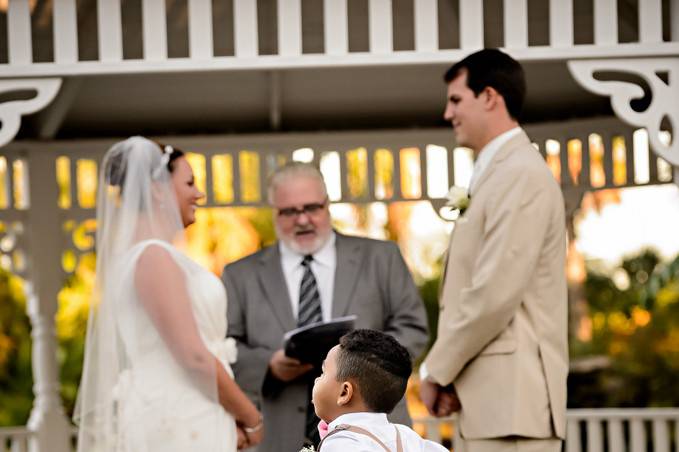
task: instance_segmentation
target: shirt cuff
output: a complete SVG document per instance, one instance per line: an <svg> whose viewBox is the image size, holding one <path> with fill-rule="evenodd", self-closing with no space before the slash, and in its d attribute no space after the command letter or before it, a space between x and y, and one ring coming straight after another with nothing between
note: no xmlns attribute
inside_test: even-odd
<svg viewBox="0 0 679 452"><path fill-rule="evenodd" d="M427 380L431 381L431 378L427 370L426 364L424 362L420 365L419 372L420 381L425 381Z"/></svg>

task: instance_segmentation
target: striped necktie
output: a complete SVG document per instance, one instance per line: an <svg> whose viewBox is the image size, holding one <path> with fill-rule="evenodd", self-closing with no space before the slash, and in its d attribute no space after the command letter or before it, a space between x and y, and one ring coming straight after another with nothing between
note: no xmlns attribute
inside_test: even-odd
<svg viewBox="0 0 679 452"><path fill-rule="evenodd" d="M311 263L313 260L313 255L306 255L301 264L305 269L305 271L300 285L299 312L297 325L301 327L312 323L322 321L322 314L319 291L315 277L311 269Z"/></svg>

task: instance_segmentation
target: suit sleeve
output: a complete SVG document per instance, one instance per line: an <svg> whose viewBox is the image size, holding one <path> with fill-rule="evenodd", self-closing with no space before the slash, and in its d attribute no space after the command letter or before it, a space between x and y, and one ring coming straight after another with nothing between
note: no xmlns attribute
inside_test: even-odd
<svg viewBox="0 0 679 452"><path fill-rule="evenodd" d="M388 243L387 264L388 272L382 284L387 295L388 307L388 314L385 320L384 332L393 336L408 350L413 360L417 359L423 352L429 339L426 313L423 301L403 258L397 246L392 243Z"/></svg>
<svg viewBox="0 0 679 452"><path fill-rule="evenodd" d="M228 327L227 334L235 339L237 343L238 355L237 361L232 366L237 384L254 400L258 403L268 371L269 361L275 350L264 347L251 345L249 341L251 332L247 331L247 311L246 307L247 299L242 292L242 288L235 283L240 279L233 268L227 265L224 269L222 276L222 280L226 289L228 300L227 307Z"/></svg>
<svg viewBox="0 0 679 452"><path fill-rule="evenodd" d="M447 306L441 313L437 338L425 362L429 374L440 384L446 385L454 381L466 364L473 359L495 338L508 327L520 305L530 279L535 273L536 266L550 221L554 199L542 174L518 173L514 177L505 177L503 182L494 188L495 197L484 206L485 221L481 248L476 258L472 273L471 285L461 290L459 301L455 307Z"/></svg>

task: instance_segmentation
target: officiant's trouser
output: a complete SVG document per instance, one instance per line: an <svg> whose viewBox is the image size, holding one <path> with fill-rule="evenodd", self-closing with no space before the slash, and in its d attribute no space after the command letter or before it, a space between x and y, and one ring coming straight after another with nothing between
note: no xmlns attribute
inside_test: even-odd
<svg viewBox="0 0 679 452"><path fill-rule="evenodd" d="M455 452L472 452L561 452L562 448L562 440L557 438L549 439L531 439L516 437L511 437L507 438L483 440L461 440L463 448L456 448Z"/></svg>

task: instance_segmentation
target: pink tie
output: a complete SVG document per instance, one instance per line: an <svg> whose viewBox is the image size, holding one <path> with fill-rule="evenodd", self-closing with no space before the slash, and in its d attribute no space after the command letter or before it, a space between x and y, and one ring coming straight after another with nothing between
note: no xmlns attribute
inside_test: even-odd
<svg viewBox="0 0 679 452"><path fill-rule="evenodd" d="M328 433L329 426L328 425L325 421L321 420L318 424L318 428L319 434L321 439L323 439Z"/></svg>

